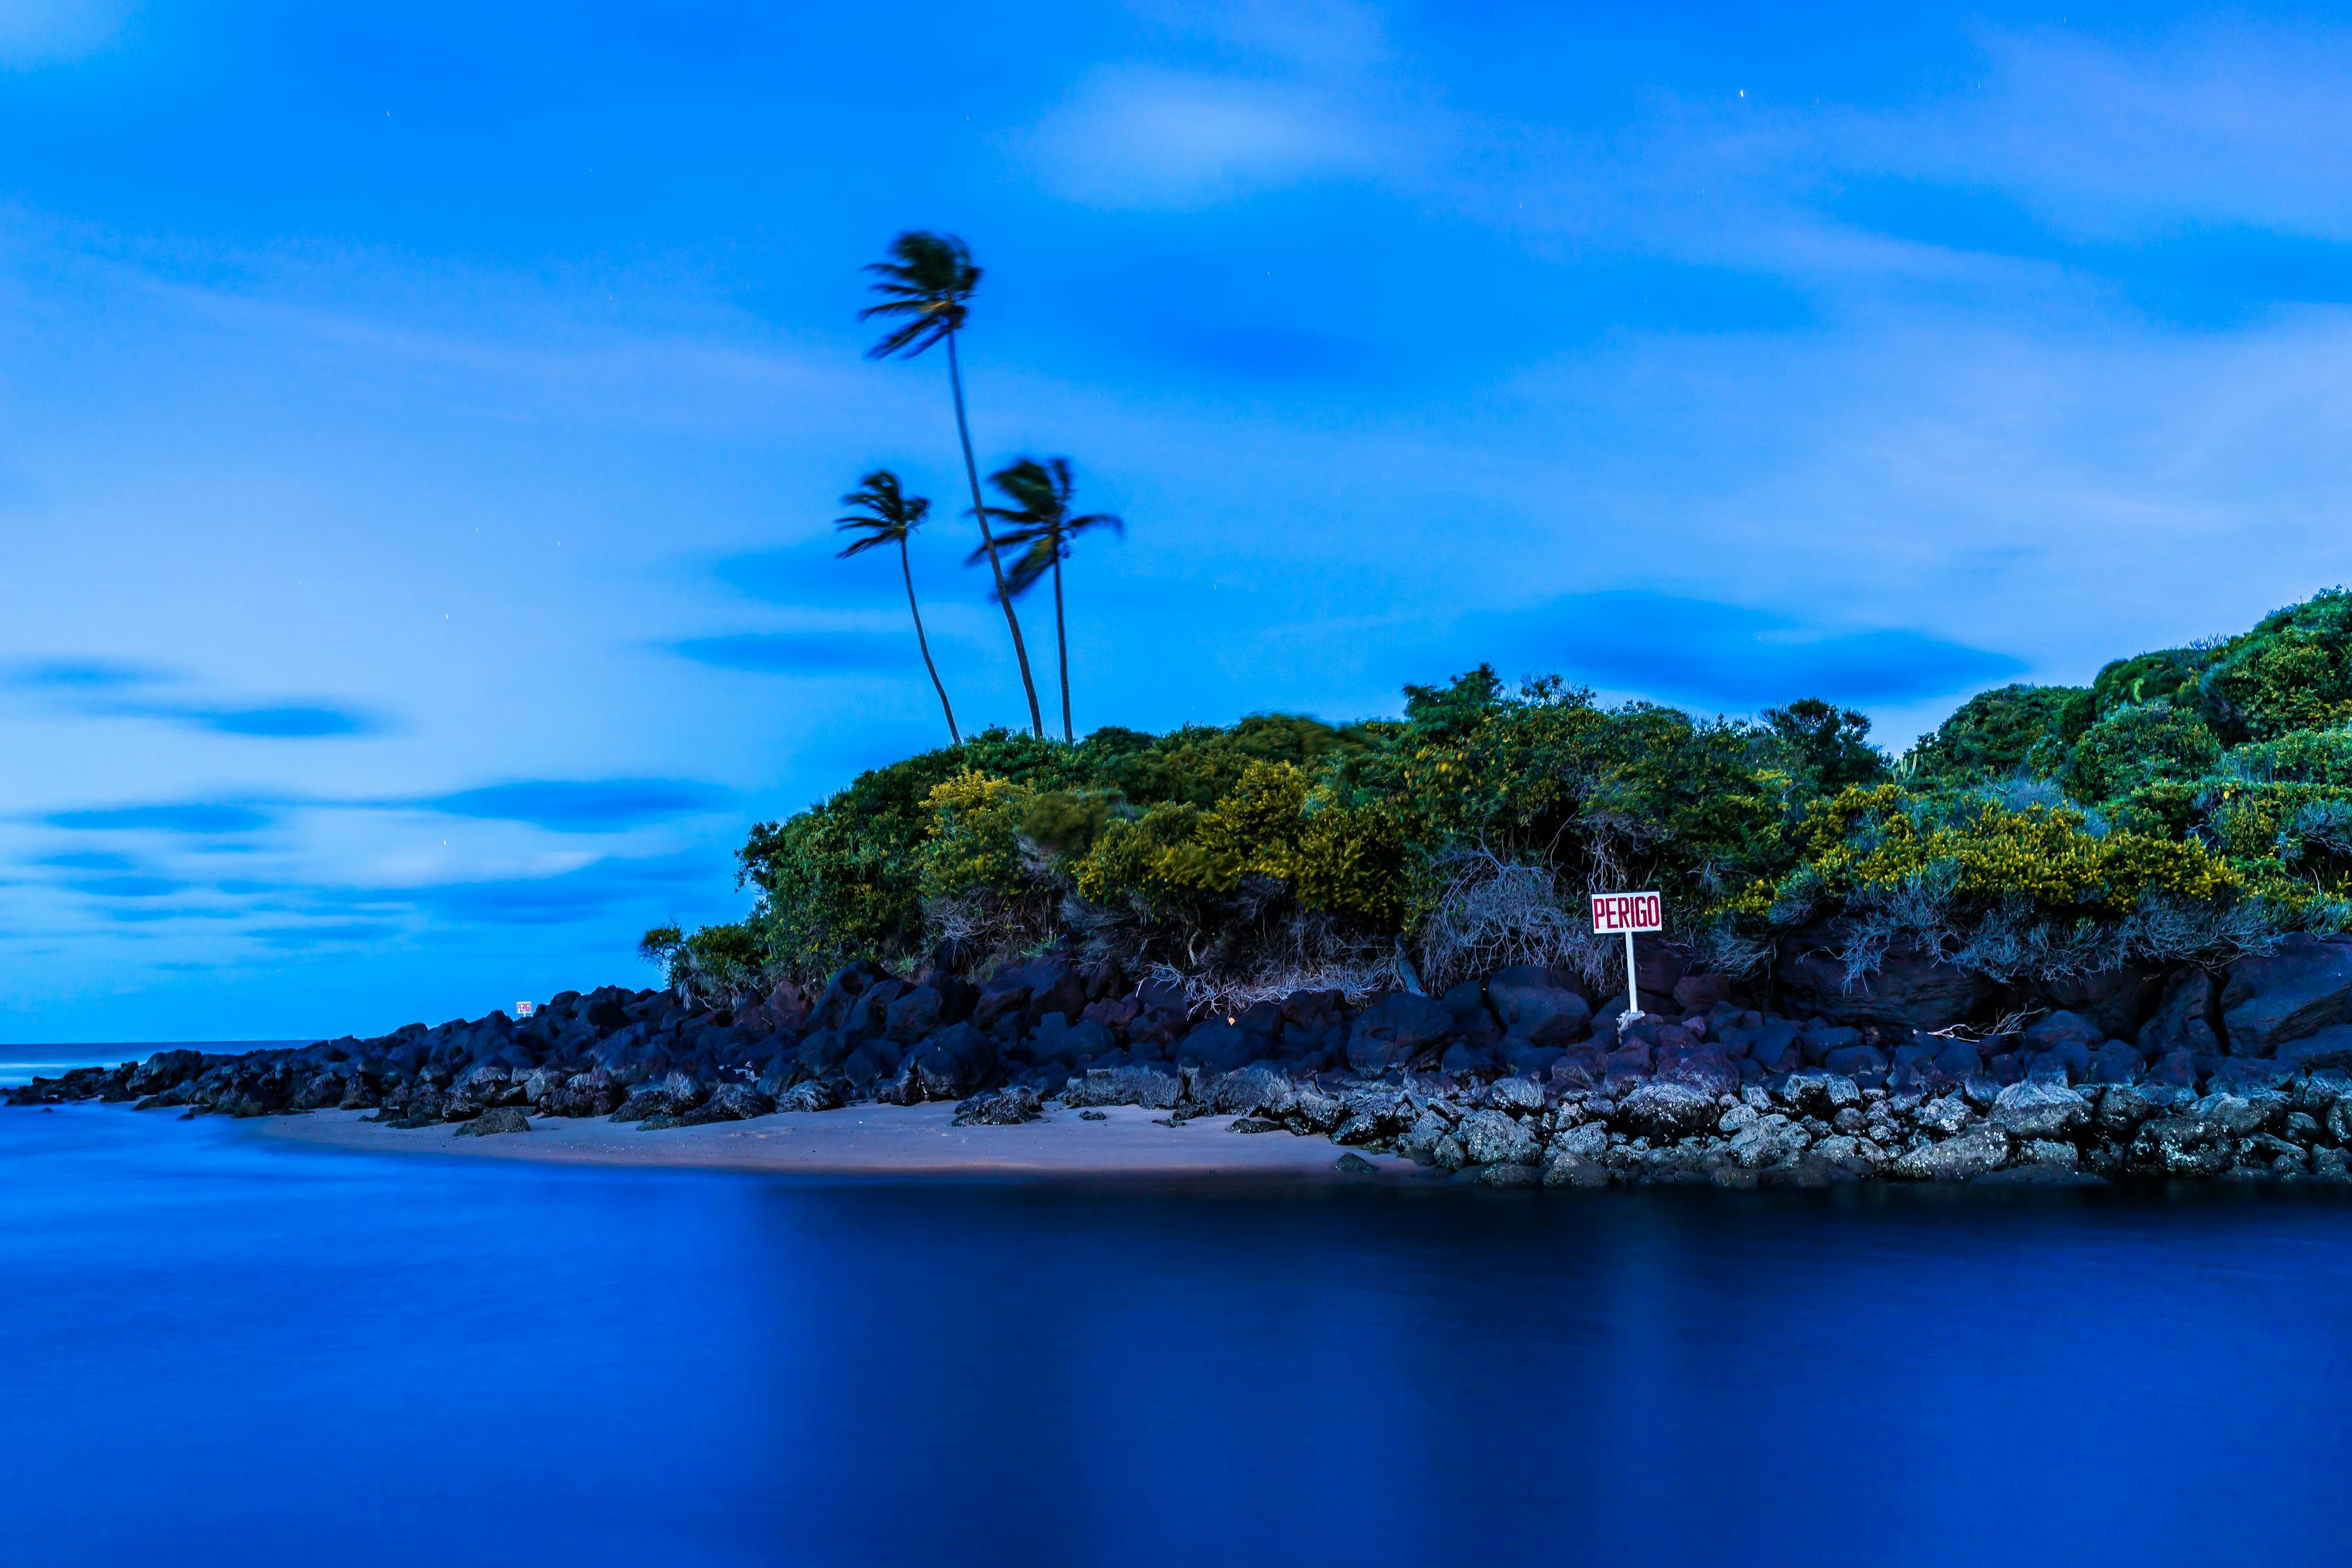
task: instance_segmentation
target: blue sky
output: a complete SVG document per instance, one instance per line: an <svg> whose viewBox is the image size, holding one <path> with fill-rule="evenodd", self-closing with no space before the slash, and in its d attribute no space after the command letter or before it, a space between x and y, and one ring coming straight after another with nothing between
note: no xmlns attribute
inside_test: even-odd
<svg viewBox="0 0 2352 1568"><path fill-rule="evenodd" d="M956 229L987 268L966 361L981 460L1069 454L1086 501L1129 521L1072 566L1073 678L1079 723L1158 727L1271 708L1356 717L1477 660L1731 712L1811 691L1865 706L1898 744L1990 683L2085 679L2105 658L2227 631L2346 576L2342 504L2352 452L2352 32L2320 13L1690 6L1663 16L1572 5L469 6L0 2L0 1040L218 1038L370 1032L649 973L631 951L646 924L739 913L730 854L743 832L939 735L890 561L832 559L834 500L876 463L941 502L914 563L943 673L968 728L1020 717L1009 654L966 555L942 364L866 363L860 267L903 226Z"/></svg>

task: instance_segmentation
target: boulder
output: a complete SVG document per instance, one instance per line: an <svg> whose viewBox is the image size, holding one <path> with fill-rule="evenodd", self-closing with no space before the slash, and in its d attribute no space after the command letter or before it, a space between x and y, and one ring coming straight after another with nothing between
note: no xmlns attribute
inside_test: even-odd
<svg viewBox="0 0 2352 1568"><path fill-rule="evenodd" d="M2352 1068L2352 1025L2332 1025L2304 1039L2287 1041L2273 1047L2273 1059L2290 1072L2345 1068Z"/></svg>
<svg viewBox="0 0 2352 1568"><path fill-rule="evenodd" d="M911 1045L940 1027L946 1007L940 992L928 984L910 989L889 1002L884 1014L884 1033L892 1040L902 1045Z"/></svg>
<svg viewBox="0 0 2352 1568"><path fill-rule="evenodd" d="M680 1118L682 1124L689 1126L753 1119L773 1113L777 1109L776 1101L753 1085L735 1080L728 1080L719 1084L704 1102Z"/></svg>
<svg viewBox="0 0 2352 1568"><path fill-rule="evenodd" d="M2043 982L2035 988L2039 997L2058 1010L2085 1018L2103 1037L2131 1036L2145 1019L2157 1000L2160 990L2152 976L2139 971L2125 969L2069 976Z"/></svg>
<svg viewBox="0 0 2352 1568"><path fill-rule="evenodd" d="M1850 1077L1818 1068L1810 1068L1788 1074L1779 1092L1783 1100L1804 1113L1828 1119L1845 1107L1860 1104L1861 1089Z"/></svg>
<svg viewBox="0 0 2352 1568"><path fill-rule="evenodd" d="M2068 1137L2089 1121L2091 1104L2071 1089L2032 1080L2006 1087L1996 1099L1987 1119L2016 1139L2051 1140Z"/></svg>
<svg viewBox="0 0 2352 1568"><path fill-rule="evenodd" d="M897 1077L905 1054L898 1045L885 1038L859 1043L840 1064L840 1074L858 1092L870 1092L876 1084Z"/></svg>
<svg viewBox="0 0 2352 1568"><path fill-rule="evenodd" d="M1852 1045L1828 1052L1823 1060L1823 1068L1832 1073L1851 1078L1864 1073L1885 1072L1888 1065L1885 1057L1874 1047L1865 1045Z"/></svg>
<svg viewBox="0 0 2352 1568"><path fill-rule="evenodd" d="M1687 974L1675 983L1671 993L1675 1002L1685 1014L1705 1014L1713 1008L1728 1003L1733 990L1732 977L1722 974Z"/></svg>
<svg viewBox="0 0 2352 1568"><path fill-rule="evenodd" d="M2239 959L2226 970L2220 1000L2225 1037L2231 1055L2270 1056L2279 1045L2313 1037L2330 1026L2352 1022L2352 939L2317 937L2298 931L2283 939L2274 953Z"/></svg>
<svg viewBox="0 0 2352 1568"><path fill-rule="evenodd" d="M1917 952L1900 949L1887 952L1874 972L1851 977L1833 950L1834 928L1817 922L1790 935L1774 972L1782 992L1832 1022L1933 1029L1975 1016L1992 994L1992 986L1983 977Z"/></svg>
<svg viewBox="0 0 2352 1568"><path fill-rule="evenodd" d="M1541 1046L1566 1046L1586 1037L1591 1031L1591 1008L1586 998L1555 972L1539 966L1517 965L1500 970L1487 981L1486 997L1506 1033Z"/></svg>
<svg viewBox="0 0 2352 1568"><path fill-rule="evenodd" d="M1373 1089L1354 1090L1343 1097L1348 1113L1328 1133L1335 1142L1360 1145L1385 1142L1406 1131L1417 1114L1411 1100L1400 1090Z"/></svg>
<svg viewBox="0 0 2352 1568"><path fill-rule="evenodd" d="M922 1099L933 1100L961 1100L983 1089L998 1068L995 1045L974 1026L968 1022L950 1026L927 1037L909 1053L903 1070L920 1089Z"/></svg>
<svg viewBox="0 0 2352 1568"><path fill-rule="evenodd" d="M2089 1019L2072 1012L2060 1010L2037 1020L2025 1031L2024 1037L2030 1054L2042 1054L2070 1046L2079 1047L2086 1053L2104 1039L2105 1031Z"/></svg>
<svg viewBox="0 0 2352 1568"><path fill-rule="evenodd" d="M955 1126L1003 1126L1017 1125L1039 1120L1044 1112L1036 1092L1025 1086L1016 1085L983 1092L958 1103L951 1123Z"/></svg>
<svg viewBox="0 0 2352 1568"><path fill-rule="evenodd" d="M1074 1067L1085 1061L1109 1054L1117 1046L1109 1029L1100 1020L1087 1016L1073 1025L1064 1014L1050 1014L1042 1018L1025 1044L1026 1058L1037 1064ZM1097 1005L1090 1005L1087 1011L1091 1014Z"/></svg>
<svg viewBox="0 0 2352 1568"><path fill-rule="evenodd" d="M1759 1027L1748 1056L1765 1074L1791 1071L1801 1066L1801 1047L1798 1026L1792 1021L1783 1018L1767 1018Z"/></svg>
<svg viewBox="0 0 2352 1568"><path fill-rule="evenodd" d="M1535 1081L1522 1078L1507 1078L1496 1081L1487 1088L1485 1097L1486 1107L1517 1115L1538 1113L1544 1109L1545 1100L1542 1089Z"/></svg>
<svg viewBox="0 0 2352 1568"><path fill-rule="evenodd" d="M1191 1097L1206 1113L1242 1115L1262 1112L1276 1119L1289 1113L1296 1104L1297 1093L1289 1079L1278 1070L1255 1065L1233 1071L1195 1078Z"/></svg>
<svg viewBox="0 0 2352 1568"><path fill-rule="evenodd" d="M2092 1053L2084 1081L2094 1084L2128 1084L2137 1081L2146 1065L2145 1060L2136 1047L2120 1041L2107 1041Z"/></svg>
<svg viewBox="0 0 2352 1568"><path fill-rule="evenodd" d="M1442 1004L1423 994L1395 991L1376 1001L1357 1018L1347 1043L1347 1058L1351 1070L1370 1076L1405 1066L1454 1032L1454 1019Z"/></svg>
<svg viewBox="0 0 2352 1568"><path fill-rule="evenodd" d="M1772 1113L1754 1116L1732 1131L1725 1151L1733 1163L1746 1170L1763 1170L1789 1165L1803 1157L1811 1142L1806 1131L1783 1114Z"/></svg>
<svg viewBox="0 0 2352 1568"><path fill-rule="evenodd" d="M2129 1162L2137 1170L2165 1175L2217 1175L2232 1163L2225 1129L2215 1120L2192 1113L2148 1120L2139 1127L2129 1150Z"/></svg>
<svg viewBox="0 0 2352 1568"><path fill-rule="evenodd" d="M1161 1110L1173 1109L1183 1097L1184 1082L1174 1068L1151 1063L1097 1067L1069 1079L1064 1093L1065 1102L1073 1108L1098 1106L1135 1105Z"/></svg>
<svg viewBox="0 0 2352 1568"><path fill-rule="evenodd" d="M828 1082L822 1080L807 1080L794 1086L777 1100L777 1110L786 1111L819 1112L838 1109L843 1102L839 1095Z"/></svg>
<svg viewBox="0 0 2352 1568"><path fill-rule="evenodd" d="M2218 1013L2218 1000L2211 974L2200 968L2188 967L2172 973L2161 984L2154 1012L2137 1031L2137 1039L2144 1054L2158 1058L2176 1051L2208 1052L2219 1050L2219 1037L2211 1025Z"/></svg>
<svg viewBox="0 0 2352 1568"><path fill-rule="evenodd" d="M1600 1188L1609 1184L1610 1177L1607 1167L1598 1160L1566 1154L1548 1153L1541 1168L1540 1182L1546 1187Z"/></svg>
<svg viewBox="0 0 2352 1568"><path fill-rule="evenodd" d="M1265 1041L1221 1015L1195 1026L1173 1047L1172 1057L1177 1063L1196 1065L1214 1072L1230 1071L1263 1056Z"/></svg>
<svg viewBox="0 0 2352 1568"><path fill-rule="evenodd" d="M1892 1174L1913 1180L1965 1181L1998 1169L2007 1161L2010 1152L2010 1136L2000 1127L1987 1121L1948 1140L1926 1144L1899 1155L1885 1168Z"/></svg>
<svg viewBox="0 0 2352 1568"><path fill-rule="evenodd" d="M483 1136L530 1131L530 1128L525 1110L519 1106L498 1106L487 1110L479 1116L463 1123L456 1130L457 1134Z"/></svg>
<svg viewBox="0 0 2352 1568"><path fill-rule="evenodd" d="M1655 1080L1641 1084L1616 1104L1612 1120L1628 1131L1657 1140L1674 1139L1704 1131L1714 1123L1720 1112L1716 1095L1699 1087L1671 1080Z"/></svg>
<svg viewBox="0 0 2352 1568"><path fill-rule="evenodd" d="M1534 1165L1543 1152L1536 1136L1517 1121L1498 1110L1475 1110L1464 1117L1453 1131L1472 1164Z"/></svg>

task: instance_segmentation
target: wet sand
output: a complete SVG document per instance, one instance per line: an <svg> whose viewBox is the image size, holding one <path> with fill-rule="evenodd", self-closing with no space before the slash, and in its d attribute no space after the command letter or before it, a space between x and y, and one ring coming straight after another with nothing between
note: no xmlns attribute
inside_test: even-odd
<svg viewBox="0 0 2352 1568"><path fill-rule="evenodd" d="M998 1175L1098 1179L1120 1176L1331 1176L1343 1150L1323 1138L1275 1132L1234 1134L1227 1116L1202 1118L1171 1129L1153 1120L1168 1113L1134 1107L1106 1108L1103 1121L1082 1121L1076 1110L1055 1110L1045 1120L1014 1127L953 1127L950 1105L862 1105L828 1112L784 1112L751 1121L649 1131L600 1119L533 1119L529 1133L460 1137L452 1124L404 1131L365 1121L358 1110L258 1118L245 1124L264 1139L371 1152L406 1152L571 1163L708 1168L837 1175ZM1364 1157L1390 1177L1416 1169L1402 1157L1365 1152Z"/></svg>

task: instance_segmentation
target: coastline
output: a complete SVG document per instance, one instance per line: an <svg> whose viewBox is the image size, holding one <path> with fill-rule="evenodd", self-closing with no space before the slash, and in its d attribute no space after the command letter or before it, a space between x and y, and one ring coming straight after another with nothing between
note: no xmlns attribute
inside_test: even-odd
<svg viewBox="0 0 2352 1568"><path fill-rule="evenodd" d="M784 1112L757 1119L646 1131L598 1118L533 1118L529 1133L460 1137L457 1123L402 1131L346 1110L249 1119L241 1123L253 1136L274 1142L352 1152L474 1157L555 1163L873 1176L992 1175L1052 1179L1255 1176L1347 1179L1334 1165L1348 1151L1319 1139L1276 1131L1241 1136L1230 1132L1231 1116L1200 1117L1172 1128L1153 1120L1165 1113L1133 1106L1106 1108L1100 1121L1081 1121L1073 1110L1017 1126L951 1126L953 1105L936 1103L912 1106L863 1105L829 1112ZM1413 1162L1394 1154L1355 1150L1382 1175L1413 1174Z"/></svg>

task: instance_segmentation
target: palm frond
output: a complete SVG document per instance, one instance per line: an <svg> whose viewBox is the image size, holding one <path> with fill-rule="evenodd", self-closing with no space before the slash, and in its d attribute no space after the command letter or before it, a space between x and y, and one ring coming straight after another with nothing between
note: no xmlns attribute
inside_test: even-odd
<svg viewBox="0 0 2352 1568"><path fill-rule="evenodd" d="M969 302L981 277L981 268L971 262L968 247L955 235L908 230L891 242L888 260L868 264L865 269L877 279L870 287L884 299L860 311L858 320L900 316L914 316L867 351L869 359L917 354L963 326L968 317Z"/></svg>

